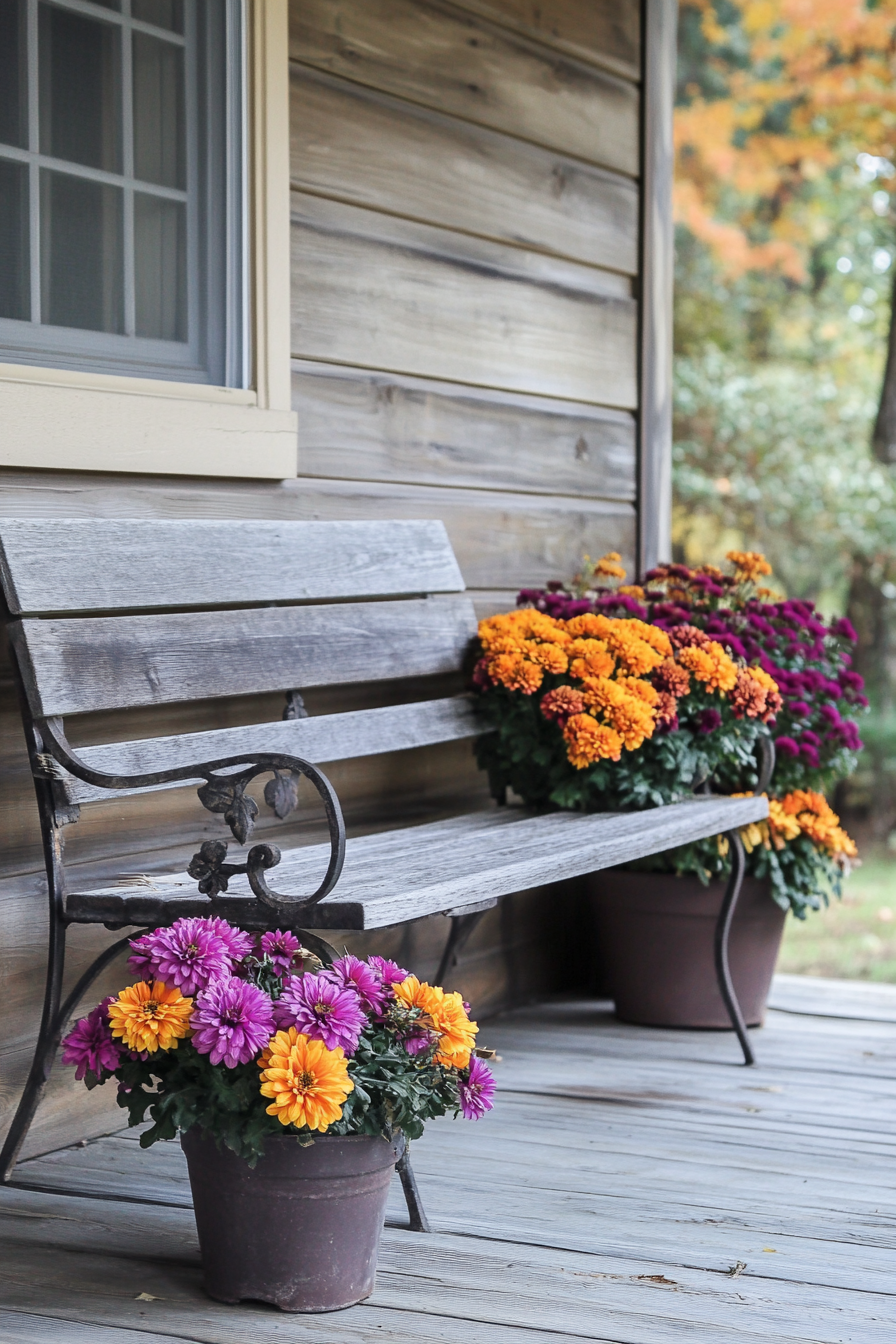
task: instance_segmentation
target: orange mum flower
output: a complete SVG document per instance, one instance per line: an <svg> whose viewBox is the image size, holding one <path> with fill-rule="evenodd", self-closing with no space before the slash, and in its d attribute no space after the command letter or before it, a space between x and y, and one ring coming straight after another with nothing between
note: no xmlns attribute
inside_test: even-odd
<svg viewBox="0 0 896 1344"><path fill-rule="evenodd" d="M601 759L619 760L624 744L622 738L614 729L600 723L591 715L585 713L572 716L564 727L563 734L567 744L567 753L570 763L577 769L583 769Z"/></svg>
<svg viewBox="0 0 896 1344"><path fill-rule="evenodd" d="M740 581L752 581L761 576L766 576L772 574L772 567L761 553L749 552L729 551L725 556L734 566L736 571L736 578Z"/></svg>
<svg viewBox="0 0 896 1344"><path fill-rule="evenodd" d="M329 1049L321 1040L312 1040L292 1027L287 1031L277 1031L260 1060L265 1062L261 1074L261 1095L273 1100L266 1110L284 1126L291 1124L324 1133L330 1125L340 1119L345 1099L355 1087L347 1072L347 1065L342 1048Z"/></svg>
<svg viewBox="0 0 896 1344"><path fill-rule="evenodd" d="M177 1049L178 1040L188 1035L193 1003L192 998L184 997L177 988L168 989L162 981L155 981L151 985L142 981L123 990L116 1001L109 1005L108 1012L113 1036L122 1040L128 1049L139 1052L155 1053L159 1050Z"/></svg>
<svg viewBox="0 0 896 1344"><path fill-rule="evenodd" d="M717 690L725 693L733 690L737 682L737 667L721 645L714 641L709 641L704 648L690 647L681 649L678 656L679 663L687 668L697 680L704 684L709 692Z"/></svg>
<svg viewBox="0 0 896 1344"><path fill-rule="evenodd" d="M609 676L615 668L615 660L609 651L605 641L592 638L579 637L572 641L567 650L570 660L570 671L573 676L582 677L589 675L600 676Z"/></svg>
<svg viewBox="0 0 896 1344"><path fill-rule="evenodd" d="M525 656L535 664L554 674L561 674L567 671L569 663L567 655L558 645L551 643L539 643L533 640L526 640L523 646Z"/></svg>
<svg viewBox="0 0 896 1344"><path fill-rule="evenodd" d="M528 695L533 694L542 684L544 673L543 668L533 663L518 653L502 653L488 661L488 672L492 679L512 691L517 690Z"/></svg>
<svg viewBox="0 0 896 1344"><path fill-rule="evenodd" d="M408 1007L421 1009L424 1014L423 1024L431 1027L438 1035L438 1052L435 1057L436 1062L459 1069L467 1067L479 1025L469 1020L460 993L446 993L441 987L431 986L412 975L393 986L394 996Z"/></svg>

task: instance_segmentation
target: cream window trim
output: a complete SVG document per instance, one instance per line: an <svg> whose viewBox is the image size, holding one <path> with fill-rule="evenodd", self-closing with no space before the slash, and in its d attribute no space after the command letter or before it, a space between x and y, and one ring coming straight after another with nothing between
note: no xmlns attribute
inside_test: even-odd
<svg viewBox="0 0 896 1344"><path fill-rule="evenodd" d="M252 338L255 389L250 390L14 364L0 364L0 466L7 467L274 479L297 475L297 417L290 407L288 0L249 0L250 227L254 304Z"/></svg>

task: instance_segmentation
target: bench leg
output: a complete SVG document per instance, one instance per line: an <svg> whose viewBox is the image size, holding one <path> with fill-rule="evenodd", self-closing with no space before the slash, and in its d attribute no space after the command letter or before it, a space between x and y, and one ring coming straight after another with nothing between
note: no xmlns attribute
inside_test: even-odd
<svg viewBox="0 0 896 1344"><path fill-rule="evenodd" d="M409 1150L409 1145L406 1141L402 1155L396 1165L408 1210L410 1230L418 1232L429 1233L431 1229L422 1202L414 1174L410 1163Z"/></svg>
<svg viewBox="0 0 896 1344"><path fill-rule="evenodd" d="M0 1155L0 1180L6 1183L10 1180L21 1149L46 1088L67 1022L85 993L98 976L130 941L130 935L117 941L101 953L82 975L65 1000L61 1000L65 955L66 925L54 920L51 924L46 985L43 1010L34 1056L25 1087Z"/></svg>
<svg viewBox="0 0 896 1344"><path fill-rule="evenodd" d="M732 869L716 925L714 946L716 975L720 991L730 1019L743 1051L745 1065L754 1065L755 1059L731 977L728 956L728 945L731 926L745 871L745 852L739 832L735 830L728 833L729 849L732 859Z"/></svg>
<svg viewBox="0 0 896 1344"><path fill-rule="evenodd" d="M444 985L445 978L456 963L459 954L476 926L486 911L479 911L451 916L451 925L435 978L435 983L440 986Z"/></svg>

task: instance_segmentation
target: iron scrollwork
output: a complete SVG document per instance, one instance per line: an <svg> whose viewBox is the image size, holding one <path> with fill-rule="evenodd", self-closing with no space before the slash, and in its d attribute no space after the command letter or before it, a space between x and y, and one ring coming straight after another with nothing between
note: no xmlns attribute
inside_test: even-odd
<svg viewBox="0 0 896 1344"><path fill-rule="evenodd" d="M224 842L208 842L191 861L190 874L199 878L202 893L211 896L226 890L226 878L245 873L255 897L280 914L293 917L299 910L318 903L333 889L341 873L345 855L345 826L338 798L327 776L310 762L281 753L244 754L142 775L114 775L92 769L69 745L59 719L47 719L42 725L45 749L50 756L72 774L90 784L114 790L124 790L202 778L206 781L198 790L199 799L210 812L222 813L236 840L244 845L253 832L258 809L254 799L246 796L245 789L258 775L272 774L265 791L265 799L279 817L286 816L298 800L298 779L303 776L312 784L324 805L330 841L330 861L320 886L310 896L295 896L271 890L264 878L265 871L279 863L281 854L275 845L255 845L242 865L226 864L226 850L209 849Z"/></svg>

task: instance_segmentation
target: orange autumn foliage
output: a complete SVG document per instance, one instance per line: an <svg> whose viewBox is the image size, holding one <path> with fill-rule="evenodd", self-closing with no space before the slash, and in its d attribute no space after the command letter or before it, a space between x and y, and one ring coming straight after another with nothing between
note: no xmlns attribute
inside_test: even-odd
<svg viewBox="0 0 896 1344"><path fill-rule="evenodd" d="M813 242L811 213L804 210L801 189L837 165L854 162L858 152L896 160L896 0L881 0L871 9L861 0L733 0L739 21L721 24L714 0L686 0L682 10L699 15L701 30L726 91L722 97L708 97L695 86L687 86L675 118L675 218L707 245L732 279L748 270L774 270L801 284L807 279L806 258ZM732 39L733 26L747 57L739 69L722 54Z"/></svg>

